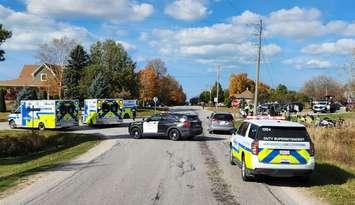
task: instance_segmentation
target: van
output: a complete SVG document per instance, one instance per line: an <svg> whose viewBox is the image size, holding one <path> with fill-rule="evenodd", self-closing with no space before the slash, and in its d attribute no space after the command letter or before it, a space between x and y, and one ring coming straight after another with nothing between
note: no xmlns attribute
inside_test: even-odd
<svg viewBox="0 0 355 205"><path fill-rule="evenodd" d="M99 125L110 125L119 124L123 121L122 119L122 115L123 103L121 99L85 99L84 102L83 120L83 124L86 124L90 126Z"/></svg>
<svg viewBox="0 0 355 205"><path fill-rule="evenodd" d="M79 103L77 100L24 100L20 102L20 106L13 113L8 116L8 120L10 128L38 128L39 130L50 129L67 128L77 126L79 125L78 121Z"/></svg>

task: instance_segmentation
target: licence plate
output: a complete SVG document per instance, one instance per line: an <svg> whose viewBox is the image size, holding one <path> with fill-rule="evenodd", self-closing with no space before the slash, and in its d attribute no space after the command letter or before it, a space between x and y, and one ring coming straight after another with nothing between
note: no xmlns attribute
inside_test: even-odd
<svg viewBox="0 0 355 205"><path fill-rule="evenodd" d="M222 121L220 121L220 125L226 125L227 123L228 122Z"/></svg>
<svg viewBox="0 0 355 205"><path fill-rule="evenodd" d="M289 155L290 153L290 151L288 150L280 150L280 155Z"/></svg>

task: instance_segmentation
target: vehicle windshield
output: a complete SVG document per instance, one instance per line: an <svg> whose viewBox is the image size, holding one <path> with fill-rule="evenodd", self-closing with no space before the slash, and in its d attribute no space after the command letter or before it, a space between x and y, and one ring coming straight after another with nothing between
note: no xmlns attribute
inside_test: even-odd
<svg viewBox="0 0 355 205"><path fill-rule="evenodd" d="M257 133L257 137L259 140L272 141L282 141L299 142L310 141L310 138L305 127L271 127L273 126L264 127L264 126L259 128Z"/></svg>
<svg viewBox="0 0 355 205"><path fill-rule="evenodd" d="M233 116L229 114L215 114L213 117L213 119L217 120L226 121L233 121Z"/></svg>

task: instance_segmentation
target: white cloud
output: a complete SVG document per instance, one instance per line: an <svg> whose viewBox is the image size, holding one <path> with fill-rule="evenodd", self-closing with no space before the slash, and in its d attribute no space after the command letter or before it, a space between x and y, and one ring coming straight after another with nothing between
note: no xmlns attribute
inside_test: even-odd
<svg viewBox="0 0 355 205"><path fill-rule="evenodd" d="M17 12L8 8L4 7L0 4L0 18L5 27L13 32L12 37L5 42L4 45L7 49L16 50L32 50L37 49L39 44L50 40L54 38L66 37L75 39L81 41L86 41L90 38L90 34L85 28L71 25L69 24L57 22L46 18L39 17L35 15L22 12Z"/></svg>
<svg viewBox="0 0 355 205"><path fill-rule="evenodd" d="M102 18L111 20L116 21L120 21L127 20L138 21L142 20L149 16L154 12L154 8L151 4L143 3L137 3L136 1L126 0L60 0L26 0L28 12L39 15L46 16L53 16L65 18L74 16L77 17L86 16Z"/></svg>
<svg viewBox="0 0 355 205"><path fill-rule="evenodd" d="M313 54L326 54L324 53L331 54L347 54L351 53L352 49L355 48L355 39L340 39L335 42L328 42L320 44L312 44L303 48L301 51L304 53Z"/></svg>
<svg viewBox="0 0 355 205"><path fill-rule="evenodd" d="M329 68L333 66L330 62L325 60L315 59L304 57L296 57L298 58L294 58L288 59L283 61L284 64L290 65L298 69L322 69Z"/></svg>
<svg viewBox="0 0 355 205"><path fill-rule="evenodd" d="M123 41L116 41L119 43L123 46L126 51L128 51L136 49L136 46L127 42Z"/></svg>
<svg viewBox="0 0 355 205"><path fill-rule="evenodd" d="M204 18L208 13L208 9L205 5L203 0L177 0L172 3L166 6L165 11L166 14L176 19L188 21Z"/></svg>

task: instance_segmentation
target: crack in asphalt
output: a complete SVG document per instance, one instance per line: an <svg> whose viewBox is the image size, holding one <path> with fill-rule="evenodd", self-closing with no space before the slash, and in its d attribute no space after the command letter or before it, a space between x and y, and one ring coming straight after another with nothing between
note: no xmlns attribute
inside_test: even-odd
<svg viewBox="0 0 355 205"><path fill-rule="evenodd" d="M209 148L206 142L205 141L199 143L202 154L205 158L205 163L207 166L208 171L207 174L210 182L211 188L211 190L215 199L221 204L226 205L239 205L235 197L231 191L230 187L227 183L223 178L222 176L223 170L218 167L218 162L212 152Z"/></svg>
<svg viewBox="0 0 355 205"><path fill-rule="evenodd" d="M159 201L162 195L161 190L162 183L161 181L157 189L155 196L152 198L153 204L154 205L158 204Z"/></svg>

